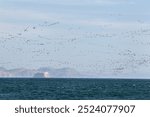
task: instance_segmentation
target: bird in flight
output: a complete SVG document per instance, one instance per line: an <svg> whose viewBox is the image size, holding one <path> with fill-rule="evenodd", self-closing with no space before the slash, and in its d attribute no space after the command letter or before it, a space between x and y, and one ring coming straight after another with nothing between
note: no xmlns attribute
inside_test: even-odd
<svg viewBox="0 0 150 117"><path fill-rule="evenodd" d="M29 27L28 25L28 27L24 29L24 32L27 32Z"/></svg>

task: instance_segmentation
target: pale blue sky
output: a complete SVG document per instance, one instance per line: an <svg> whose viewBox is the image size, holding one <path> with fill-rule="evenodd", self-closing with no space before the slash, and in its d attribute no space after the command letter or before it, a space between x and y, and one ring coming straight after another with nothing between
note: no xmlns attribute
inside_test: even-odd
<svg viewBox="0 0 150 117"><path fill-rule="evenodd" d="M114 77L135 77L140 76L148 77L150 74L150 24L150 6L149 8L150 1L146 0L0 0L0 66L8 68L16 68L20 67L31 68L37 68L43 66L48 66L56 68L69 67L74 68L80 71L87 71L101 77L107 76Z"/></svg>

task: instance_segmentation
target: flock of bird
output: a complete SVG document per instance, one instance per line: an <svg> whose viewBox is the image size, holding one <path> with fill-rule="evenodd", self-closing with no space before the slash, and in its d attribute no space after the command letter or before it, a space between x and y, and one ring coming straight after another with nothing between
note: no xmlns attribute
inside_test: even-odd
<svg viewBox="0 0 150 117"><path fill-rule="evenodd" d="M146 27L142 27L134 30L128 30L116 32L96 32L84 31L80 26L77 31L76 28L74 31L72 27L71 27L67 30L69 37L66 37L65 34L56 35L57 39L50 36L42 35L46 33L43 33L39 34L39 31L43 32L45 28L46 29L52 28L53 30L53 26L59 25L62 23L58 22L50 23L47 21L37 25L29 25L24 28L16 33L6 32L0 32L0 46L8 51L12 52L12 48L11 48L6 44L10 41L18 40L16 41L22 43L24 43L24 46L33 46L33 48L31 47L30 53L32 53L32 62L46 63L53 64L60 66L71 66L73 67L82 69L83 68L87 68L92 69L96 71L102 71L106 72L109 70L113 72L114 73L119 74L124 72L128 70L129 68L134 71L135 70L142 66L146 66L150 64L150 54L147 52L139 53L132 48L127 45L126 49L118 47L120 44L124 45L124 41L125 41L134 46L135 44L136 49L140 46L146 47L146 45L148 49L150 45L150 41L145 39L145 38L149 38L150 34L150 28ZM74 53L69 53L70 51L75 52L74 55L78 58L82 58L80 59L87 58L96 57L96 55L102 55L103 57L96 61L91 61L90 62L90 59L88 64L83 64L85 63L81 62L85 60L78 61L80 60L75 60L75 63L70 60L62 60L57 58L53 58L54 53L58 53L56 55L60 53L66 50L66 54L63 56L70 56ZM24 47L16 46L18 47L14 47L14 50L19 51L17 52L22 53L26 54ZM102 27L107 29L108 28L113 26L112 24L106 25L107 24L99 26L100 29ZM78 48L80 44L86 45L84 49L82 50L78 49ZM52 58L38 59L39 56L50 57ZM28 35L33 35L35 39L32 39L28 38ZM71 46L71 50L67 50L63 48L68 48L65 46ZM49 48L50 46L54 47L51 51ZM140 25L143 25L143 22L139 21ZM116 40L116 44L114 44L113 40ZM97 49L92 49L94 48L99 45L100 46L95 48ZM5 64L10 64L10 62L7 63L3 63ZM105 58L105 54L107 55ZM110 55L114 54L114 56ZM0 63L2 65L4 64Z"/></svg>

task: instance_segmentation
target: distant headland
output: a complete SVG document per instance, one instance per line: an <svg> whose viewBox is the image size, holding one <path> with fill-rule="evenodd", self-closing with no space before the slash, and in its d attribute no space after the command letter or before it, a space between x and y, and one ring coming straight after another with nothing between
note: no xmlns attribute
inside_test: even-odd
<svg viewBox="0 0 150 117"><path fill-rule="evenodd" d="M0 77L3 78L17 78L15 77L20 78L65 78L80 77L82 76L81 73L74 69L70 68L61 68L57 69L49 67L43 67L36 69L31 69L21 68L11 69L7 69L3 67L0 67Z"/></svg>

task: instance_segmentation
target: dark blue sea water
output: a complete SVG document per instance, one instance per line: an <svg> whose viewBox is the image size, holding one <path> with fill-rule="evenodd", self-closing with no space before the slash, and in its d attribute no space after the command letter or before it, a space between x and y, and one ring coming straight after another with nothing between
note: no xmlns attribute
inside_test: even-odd
<svg viewBox="0 0 150 117"><path fill-rule="evenodd" d="M84 100L90 100L109 99L117 99L121 100L128 99L145 99L150 99L150 80L130 80L124 79L120 80L116 79L43 79L45 78L37 79L24 79L20 78L16 79L7 79L2 78L1 80L0 78L0 98L1 100L5 99L22 100L34 100L51 100L55 99L55 100L59 99L64 100L77 100L75 99Z"/></svg>

